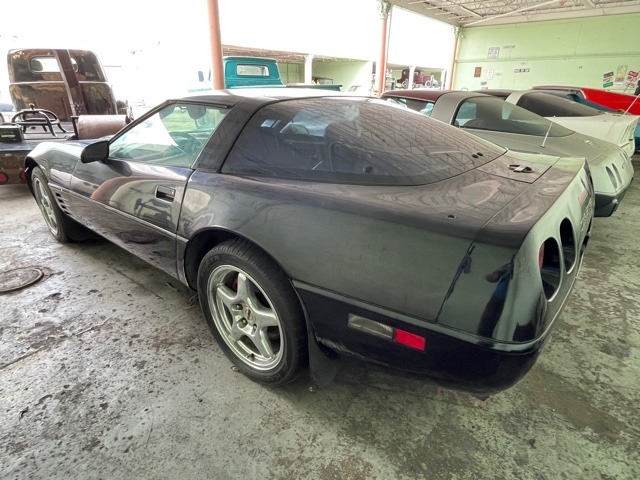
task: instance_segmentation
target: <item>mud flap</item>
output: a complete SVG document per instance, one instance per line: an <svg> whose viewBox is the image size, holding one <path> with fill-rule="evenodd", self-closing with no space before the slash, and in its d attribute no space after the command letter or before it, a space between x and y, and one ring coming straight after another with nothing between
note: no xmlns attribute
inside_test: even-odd
<svg viewBox="0 0 640 480"><path fill-rule="evenodd" d="M339 357L334 353L326 351L317 341L313 329L307 319L308 343L309 367L312 381L317 388L329 388L334 384L333 380L342 367Z"/></svg>

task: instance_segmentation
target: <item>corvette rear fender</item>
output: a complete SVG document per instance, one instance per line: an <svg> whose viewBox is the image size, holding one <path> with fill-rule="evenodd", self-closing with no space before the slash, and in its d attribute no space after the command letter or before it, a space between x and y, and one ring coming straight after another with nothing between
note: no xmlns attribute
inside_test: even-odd
<svg viewBox="0 0 640 480"><path fill-rule="evenodd" d="M550 174L534 184L485 225L462 261L437 319L437 323L500 342L530 342L543 338L562 308L574 284L588 239L594 208L594 192L585 167L576 172L575 160L561 159L551 170Z"/></svg>

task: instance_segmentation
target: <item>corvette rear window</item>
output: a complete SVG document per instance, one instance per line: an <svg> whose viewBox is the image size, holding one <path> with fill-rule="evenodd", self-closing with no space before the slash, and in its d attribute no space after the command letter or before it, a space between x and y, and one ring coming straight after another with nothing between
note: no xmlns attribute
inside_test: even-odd
<svg viewBox="0 0 640 480"><path fill-rule="evenodd" d="M389 104L383 100L340 97L287 100L265 106L252 117L238 138L221 170L226 173L337 183L397 185L414 185L431 183L461 174L493 160L505 152L503 148L415 112Z"/></svg>
<svg viewBox="0 0 640 480"><path fill-rule="evenodd" d="M464 101L459 107L454 119L457 125L463 128L476 129L537 136L562 137L574 133L573 131L564 127L530 111L495 97L475 97Z"/></svg>
<svg viewBox="0 0 640 480"><path fill-rule="evenodd" d="M572 101L568 99L544 93L530 93L522 95L516 104L538 115L545 117L584 117L600 115L604 112L595 108Z"/></svg>

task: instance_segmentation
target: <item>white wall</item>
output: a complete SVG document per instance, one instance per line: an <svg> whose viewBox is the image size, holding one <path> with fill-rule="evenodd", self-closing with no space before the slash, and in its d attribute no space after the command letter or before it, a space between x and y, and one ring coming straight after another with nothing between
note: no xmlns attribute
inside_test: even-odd
<svg viewBox="0 0 640 480"><path fill-rule="evenodd" d="M367 89L371 86L372 80L372 61L346 61L342 62L338 61L336 62L318 62L314 63L313 70L315 75L328 77L333 79L333 83L342 85L342 91L348 91L351 86L360 86Z"/></svg>
<svg viewBox="0 0 640 480"><path fill-rule="evenodd" d="M388 63L412 66L431 67L435 69L444 70L450 69L454 52L454 32L453 27L445 23L423 17L414 13L397 7L393 9L388 54Z"/></svg>

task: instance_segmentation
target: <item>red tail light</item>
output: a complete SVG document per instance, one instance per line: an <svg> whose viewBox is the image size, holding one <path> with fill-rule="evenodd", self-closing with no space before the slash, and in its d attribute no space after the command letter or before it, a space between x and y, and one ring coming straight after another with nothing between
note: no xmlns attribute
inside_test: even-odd
<svg viewBox="0 0 640 480"><path fill-rule="evenodd" d="M26 175L24 171L21 171L19 175L19 177L22 181L26 181Z"/></svg>
<svg viewBox="0 0 640 480"><path fill-rule="evenodd" d="M543 243L540 248L539 253L539 258L538 260L539 268L541 271L543 266L544 260L545 247L544 243Z"/></svg>
<svg viewBox="0 0 640 480"><path fill-rule="evenodd" d="M8 179L8 177L5 173L1 172L0 173L0 184L4 184L7 183Z"/></svg>
<svg viewBox="0 0 640 480"><path fill-rule="evenodd" d="M400 344L404 345L408 347L423 351L425 350L426 342L425 338L396 328L394 336L394 342Z"/></svg>

